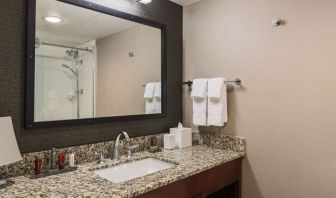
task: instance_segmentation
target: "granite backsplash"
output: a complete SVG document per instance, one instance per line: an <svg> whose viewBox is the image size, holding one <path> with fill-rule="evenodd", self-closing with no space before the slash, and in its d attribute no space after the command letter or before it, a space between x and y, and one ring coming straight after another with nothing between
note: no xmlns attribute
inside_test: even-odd
<svg viewBox="0 0 336 198"><path fill-rule="evenodd" d="M245 152L246 148L246 143L245 138L241 137L204 133L193 132L193 145L205 145L211 147L241 152ZM106 158L112 158L112 154L114 143L114 141L108 141L110 142L105 142L58 149L56 151L63 151L67 154L71 153L75 153L75 164L82 164L87 162L98 161L101 153ZM43 164L43 169L45 170L49 169L50 155L50 150L38 152L31 153L27 153L22 155L22 160L7 166L0 167L0 177L6 178L29 174L32 174L34 165L35 156L42 160ZM150 139L152 137L157 137L159 147L163 147L163 139L164 133L160 134L130 138L130 145L140 145L132 152L136 152L148 150ZM120 143L120 154L124 155L127 151L126 143L124 139ZM68 162L67 155L66 156L66 162Z"/></svg>

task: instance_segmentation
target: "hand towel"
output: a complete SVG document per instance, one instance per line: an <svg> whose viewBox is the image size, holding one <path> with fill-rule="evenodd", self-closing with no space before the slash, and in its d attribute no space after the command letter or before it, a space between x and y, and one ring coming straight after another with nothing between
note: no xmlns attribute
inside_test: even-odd
<svg viewBox="0 0 336 198"><path fill-rule="evenodd" d="M208 125L217 126L224 126L224 123L228 121L227 110L227 88L225 84L225 79L223 78L213 78L208 80L208 114L207 123Z"/></svg>
<svg viewBox="0 0 336 198"><path fill-rule="evenodd" d="M161 82L157 82L155 83L154 84L154 96L152 100L151 101L152 103L149 102L146 104L150 105L148 110L150 111L147 111L153 114L157 113L161 113Z"/></svg>
<svg viewBox="0 0 336 198"><path fill-rule="evenodd" d="M154 97L157 98L161 98L161 82L157 82L156 84L155 82L154 93Z"/></svg>
<svg viewBox="0 0 336 198"><path fill-rule="evenodd" d="M206 126L207 125L206 121L207 103L207 79L195 79L193 82L193 86L191 96L193 99L193 124L196 125Z"/></svg>
<svg viewBox="0 0 336 198"><path fill-rule="evenodd" d="M154 109L154 113L159 114L161 113L161 98L155 98L153 99Z"/></svg>
<svg viewBox="0 0 336 198"><path fill-rule="evenodd" d="M161 82L157 82L156 84L155 82L154 89L154 98L153 98L154 112L152 112L158 114L161 113Z"/></svg>
<svg viewBox="0 0 336 198"><path fill-rule="evenodd" d="M222 88L224 84L225 80L224 78L211 78L213 79L209 79L208 84L208 98L215 98L219 99L221 96L222 92Z"/></svg>
<svg viewBox="0 0 336 198"><path fill-rule="evenodd" d="M201 79L194 79L193 81L193 85L192 90L191 97L205 98L207 95L207 85L208 79L203 78Z"/></svg>
<svg viewBox="0 0 336 198"><path fill-rule="evenodd" d="M154 99L150 99L148 98L146 99L145 108L145 114L152 114L156 113L155 110L155 106L156 106L154 102Z"/></svg>
<svg viewBox="0 0 336 198"><path fill-rule="evenodd" d="M145 113L148 114L154 114L155 112L155 106L154 99L147 98L146 101L146 106Z"/></svg>
<svg viewBox="0 0 336 198"><path fill-rule="evenodd" d="M152 83L154 82L150 83L147 83L145 89L144 98L148 99L152 99L154 96L154 92L156 83Z"/></svg>
<svg viewBox="0 0 336 198"><path fill-rule="evenodd" d="M155 109L154 96L155 87L156 83L147 83L145 89L144 97L146 101L145 108L145 113L147 114L151 114L155 113Z"/></svg>

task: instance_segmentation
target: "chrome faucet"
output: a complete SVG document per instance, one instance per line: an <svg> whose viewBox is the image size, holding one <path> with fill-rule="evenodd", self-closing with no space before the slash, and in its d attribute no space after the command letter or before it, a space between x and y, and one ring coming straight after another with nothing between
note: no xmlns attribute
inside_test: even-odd
<svg viewBox="0 0 336 198"><path fill-rule="evenodd" d="M117 137L117 138L114 145L113 155L113 159L117 159L117 161L120 157L119 156L119 143L121 135L123 135L125 138L127 142L128 150L129 148L130 139L126 131L122 131Z"/></svg>

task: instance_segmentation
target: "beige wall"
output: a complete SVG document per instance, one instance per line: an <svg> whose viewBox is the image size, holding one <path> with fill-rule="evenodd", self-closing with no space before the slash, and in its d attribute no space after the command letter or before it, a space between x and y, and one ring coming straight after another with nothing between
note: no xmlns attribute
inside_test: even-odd
<svg viewBox="0 0 336 198"><path fill-rule="evenodd" d="M101 116L134 115L145 114L145 101L143 97L145 88L141 85L151 82L158 82L161 78L161 30L143 25L137 25L101 39L97 40L97 80L96 103L96 116L101 117ZM133 52L135 57L129 57L129 52Z"/></svg>
<svg viewBox="0 0 336 198"><path fill-rule="evenodd" d="M298 1L292 0L203 0L184 9L184 80L202 77L210 77L223 76L228 78L241 77L244 86L232 88L229 93L229 122L227 127L213 130L228 134L232 134L246 137L248 145L247 157L244 162L243 175L243 198L329 198L336 197L336 28L335 22L336 16L336 0L302 0ZM189 94L185 89L184 119L187 125L191 125L191 102ZM276 17L282 17L287 21L286 25L276 28L271 28L271 20Z"/></svg>

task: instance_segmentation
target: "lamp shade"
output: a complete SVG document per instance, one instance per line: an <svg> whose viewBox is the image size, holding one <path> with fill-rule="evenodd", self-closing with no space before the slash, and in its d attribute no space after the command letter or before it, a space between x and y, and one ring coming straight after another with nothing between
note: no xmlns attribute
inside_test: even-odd
<svg viewBox="0 0 336 198"><path fill-rule="evenodd" d="M12 121L11 117L1 117L0 120L0 166L7 165L13 163L22 159L18 146L14 132Z"/></svg>

